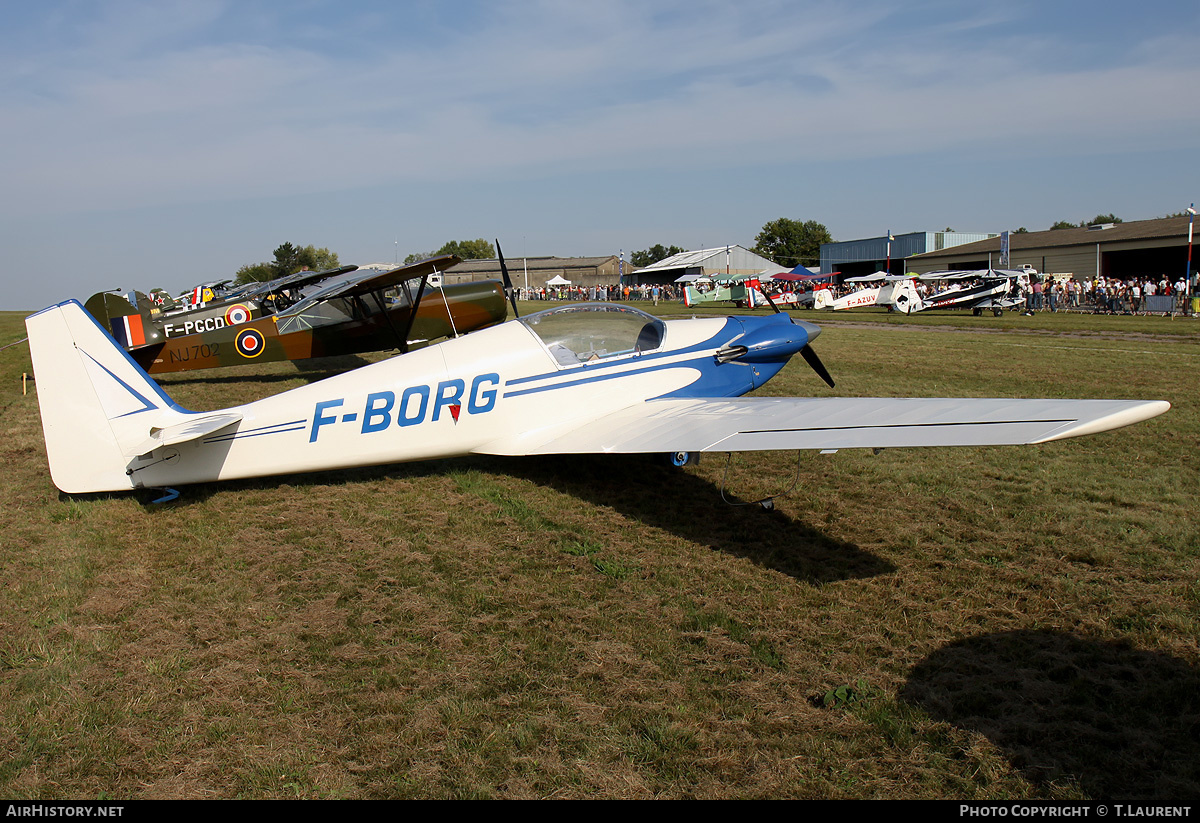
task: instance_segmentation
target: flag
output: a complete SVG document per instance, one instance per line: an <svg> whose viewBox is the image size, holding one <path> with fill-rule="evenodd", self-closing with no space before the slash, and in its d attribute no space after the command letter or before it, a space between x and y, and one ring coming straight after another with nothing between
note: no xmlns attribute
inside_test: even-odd
<svg viewBox="0 0 1200 823"><path fill-rule="evenodd" d="M145 345L146 339L141 315L135 314L112 319L112 326L115 340L124 348Z"/></svg>

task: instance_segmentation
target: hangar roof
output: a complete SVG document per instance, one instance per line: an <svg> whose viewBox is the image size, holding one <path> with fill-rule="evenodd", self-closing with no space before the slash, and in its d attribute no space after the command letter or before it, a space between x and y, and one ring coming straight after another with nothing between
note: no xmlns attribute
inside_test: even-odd
<svg viewBox="0 0 1200 823"><path fill-rule="evenodd" d="M1187 237L1189 217L1185 216L1107 224L1099 226L1030 232L1009 233L1010 251L1075 246L1093 246L1098 243L1122 242L1182 237ZM986 253L1000 251L1001 238L997 236L986 240L916 255L921 260L950 256L959 257L972 252Z"/></svg>
<svg viewBox="0 0 1200 823"><path fill-rule="evenodd" d="M781 268L768 259L738 245L733 245L716 248L681 252L653 264L636 270L639 275L657 272L698 267L716 269L722 269L726 267L727 254L731 259L731 268L737 270L753 269L757 271L769 268ZM711 266L705 264L711 261Z"/></svg>
<svg viewBox="0 0 1200 823"><path fill-rule="evenodd" d="M547 269L559 270L577 268L595 268L615 259L615 254L599 257L524 257L518 256L506 257L506 263L511 272L527 268L531 271ZM498 258L464 260L449 271L454 274L464 274L474 272L498 272L500 268Z"/></svg>

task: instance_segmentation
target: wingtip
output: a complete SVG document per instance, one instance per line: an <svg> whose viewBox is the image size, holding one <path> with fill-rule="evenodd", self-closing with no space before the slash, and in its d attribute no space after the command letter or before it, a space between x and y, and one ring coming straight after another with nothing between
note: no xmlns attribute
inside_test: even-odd
<svg viewBox="0 0 1200 823"><path fill-rule="evenodd" d="M1080 420L1049 436L1034 442L1042 443L1098 433L1135 424L1163 414L1172 407L1168 401L1156 401L1130 401L1107 413Z"/></svg>

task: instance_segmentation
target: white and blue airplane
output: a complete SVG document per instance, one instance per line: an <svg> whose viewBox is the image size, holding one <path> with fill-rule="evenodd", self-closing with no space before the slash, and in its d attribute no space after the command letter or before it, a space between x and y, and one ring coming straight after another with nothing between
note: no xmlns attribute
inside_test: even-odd
<svg viewBox="0 0 1200 823"><path fill-rule="evenodd" d="M178 407L76 301L67 301L26 318L51 477L62 492L82 493L164 488L214 481L468 455L542 455L572 453L669 453L680 461L699 452L1030 444L1089 434L1135 423L1167 411L1167 402L1127 400L939 399L743 397L772 378L798 352L832 385L810 345L820 328L784 314L662 320L632 307L607 303L568 305L533 314L236 407L208 413Z"/></svg>

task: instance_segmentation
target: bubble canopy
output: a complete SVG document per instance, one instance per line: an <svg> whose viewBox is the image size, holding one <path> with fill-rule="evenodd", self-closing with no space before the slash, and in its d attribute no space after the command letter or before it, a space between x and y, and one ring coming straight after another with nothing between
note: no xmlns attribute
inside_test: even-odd
<svg viewBox="0 0 1200 823"><path fill-rule="evenodd" d="M666 325L659 319L636 308L602 303L584 303L559 307L532 314L520 319L544 344L560 365L567 366L615 357L632 355L654 350L662 345Z"/></svg>

